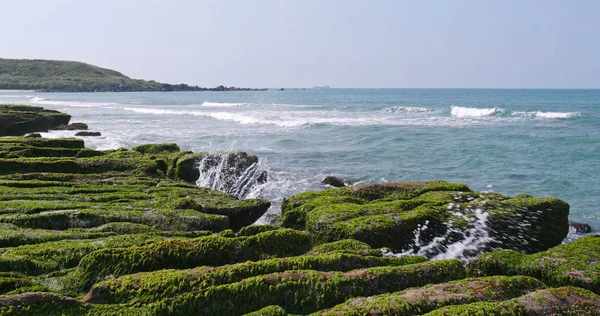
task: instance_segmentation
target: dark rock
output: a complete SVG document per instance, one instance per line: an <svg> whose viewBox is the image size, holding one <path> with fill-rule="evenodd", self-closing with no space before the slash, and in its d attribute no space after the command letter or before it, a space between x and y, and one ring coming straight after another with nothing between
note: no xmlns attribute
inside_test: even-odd
<svg viewBox="0 0 600 316"><path fill-rule="evenodd" d="M87 132L83 131L85 132L79 132L74 135L76 136L101 136L101 133L99 132Z"/></svg>
<svg viewBox="0 0 600 316"><path fill-rule="evenodd" d="M88 129L88 125L84 123L72 123L72 124L65 125L67 124L62 124L51 129L56 130L86 130Z"/></svg>
<svg viewBox="0 0 600 316"><path fill-rule="evenodd" d="M574 229L576 233L589 233L593 230L592 229L590 225L586 223L570 222L569 221L569 226Z"/></svg>
<svg viewBox="0 0 600 316"><path fill-rule="evenodd" d="M24 136L27 138L41 138L42 136L38 133L31 133Z"/></svg>
<svg viewBox="0 0 600 316"><path fill-rule="evenodd" d="M329 185L335 187L342 187L346 186L343 180L335 176L326 176L322 181L321 183L325 185Z"/></svg>
<svg viewBox="0 0 600 316"><path fill-rule="evenodd" d="M53 110L45 110L40 107L35 107L23 105L14 105L0 105L0 136L19 136L34 132L46 132L50 129L61 124L67 124L72 116Z"/></svg>

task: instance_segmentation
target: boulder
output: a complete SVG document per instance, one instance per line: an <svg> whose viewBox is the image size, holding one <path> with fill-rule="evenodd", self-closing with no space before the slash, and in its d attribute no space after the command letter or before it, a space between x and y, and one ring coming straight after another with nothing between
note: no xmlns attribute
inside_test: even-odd
<svg viewBox="0 0 600 316"><path fill-rule="evenodd" d="M569 224L570 228L574 230L577 233L589 233L593 230L592 229L590 225L586 223L582 223L574 222L570 221Z"/></svg>
<svg viewBox="0 0 600 316"><path fill-rule="evenodd" d="M62 124L58 126L51 128L54 130L86 130L88 129L88 125L84 123L76 122L77 123L66 124Z"/></svg>
<svg viewBox="0 0 600 316"><path fill-rule="evenodd" d="M329 185L333 187L342 187L346 186L346 185L343 180L338 177L334 176L326 176L322 181L321 183L325 185Z"/></svg>
<svg viewBox="0 0 600 316"><path fill-rule="evenodd" d="M101 132L95 132L81 131L83 132L78 132L74 135L77 136L83 136L90 137L88 136L94 137L101 136Z"/></svg>

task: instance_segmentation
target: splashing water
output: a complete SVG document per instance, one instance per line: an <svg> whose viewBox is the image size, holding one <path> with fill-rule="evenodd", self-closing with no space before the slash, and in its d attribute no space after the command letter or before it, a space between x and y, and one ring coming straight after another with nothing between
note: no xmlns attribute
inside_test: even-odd
<svg viewBox="0 0 600 316"><path fill-rule="evenodd" d="M240 153L235 153L228 152L224 153L213 153L206 156L198 162L199 177L195 185L221 191L228 193L240 199L258 197L267 180L267 170L265 160L261 158L256 162L251 162L247 155Z"/></svg>
<svg viewBox="0 0 600 316"><path fill-rule="evenodd" d="M489 250L488 244L494 240L489 236L489 229L487 225L488 213L480 206L461 208L459 204L450 203L447 208L453 219L450 219L447 224L447 229L444 235L435 237L429 242L421 240L421 237L428 229L429 220L422 225L418 225L414 232L413 246L408 250L398 253L394 253L387 251L383 251L383 255L397 257L411 255L420 255L433 260L437 260L453 258L457 258L465 262L469 259ZM463 224L458 225L459 222ZM469 224L464 225L465 222Z"/></svg>

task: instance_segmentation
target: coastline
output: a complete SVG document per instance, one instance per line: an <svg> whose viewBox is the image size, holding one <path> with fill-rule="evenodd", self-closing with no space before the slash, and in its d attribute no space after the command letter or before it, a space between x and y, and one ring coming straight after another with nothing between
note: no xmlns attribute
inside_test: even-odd
<svg viewBox="0 0 600 316"><path fill-rule="evenodd" d="M245 153L219 155L181 150L176 143L149 144L104 151L87 148L81 138L44 138L37 134L3 138L0 144L0 209L2 213L0 271L0 314L15 315L59 314L68 315L185 315L191 311L213 315L266 315L352 313L404 314L481 312L482 301L486 312L515 307L528 312L543 310L557 313L568 308L575 313L600 310L599 235L586 236L565 245L560 244L567 231L568 203L554 198L537 198L523 193L512 198L492 192L474 192L465 184L441 181L381 183L300 193L283 200L280 220L268 225L251 225L270 207L268 200L240 199L223 192L198 187L199 173L226 170L240 178L259 158ZM9 105L11 112L23 112L18 131L31 130L40 122L40 112L29 113L27 105ZM61 114L68 125L65 113L47 111L53 127ZM566 295L570 298L564 305L554 304ZM447 256L438 256L445 248L454 250ZM458 256L459 248L468 251ZM469 233L460 240L460 232Z"/></svg>

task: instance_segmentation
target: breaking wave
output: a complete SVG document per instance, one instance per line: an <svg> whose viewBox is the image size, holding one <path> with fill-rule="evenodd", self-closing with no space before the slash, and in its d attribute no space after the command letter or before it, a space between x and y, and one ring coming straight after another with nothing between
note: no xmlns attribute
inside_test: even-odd
<svg viewBox="0 0 600 316"><path fill-rule="evenodd" d="M503 112L505 110L497 107L491 108L477 108L463 107L451 105L451 115L455 117L482 117L493 116Z"/></svg>
<svg viewBox="0 0 600 316"><path fill-rule="evenodd" d="M391 113L424 113L430 112L434 111L424 107L404 106L393 106L395 107L391 107L382 109L382 112Z"/></svg>
<svg viewBox="0 0 600 316"><path fill-rule="evenodd" d="M234 103L218 102L214 102L204 101L202 104L202 106L207 107L227 107L244 106L249 104L245 102L241 103Z"/></svg>

